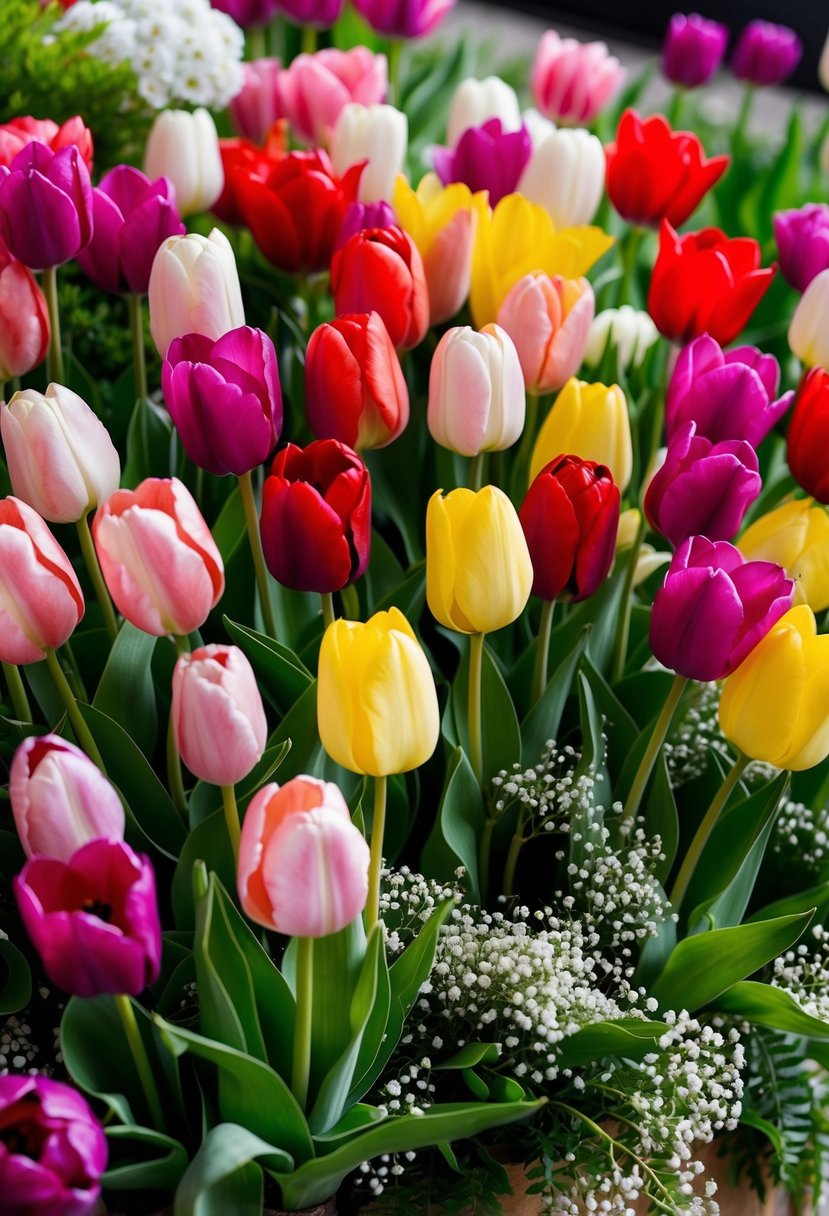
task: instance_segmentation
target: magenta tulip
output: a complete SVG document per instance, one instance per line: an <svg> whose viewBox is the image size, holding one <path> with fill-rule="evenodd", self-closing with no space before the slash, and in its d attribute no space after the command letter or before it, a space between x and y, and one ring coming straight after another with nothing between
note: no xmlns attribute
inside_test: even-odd
<svg viewBox="0 0 829 1216"><path fill-rule="evenodd" d="M252 27L258 27L266 25L273 19L280 7L279 0L210 0L212 7L227 14L240 26L246 29Z"/></svg>
<svg viewBox="0 0 829 1216"><path fill-rule="evenodd" d="M13 255L31 269L41 270L61 265L78 254L90 242L93 225L93 200L89 172L81 153L75 145L66 146L55 152L45 145L35 141L24 146L8 167L0 166L0 234Z"/></svg>
<svg viewBox="0 0 829 1216"><path fill-rule="evenodd" d="M731 60L731 67L735 77L756 86L767 86L781 83L793 72L802 57L803 45L797 34L789 27L758 19L750 22L739 36Z"/></svg>
<svg viewBox="0 0 829 1216"><path fill-rule="evenodd" d="M279 10L289 17L294 23L305 26L312 26L323 29L331 27L340 17L344 8L345 0L278 0Z"/></svg>
<svg viewBox="0 0 829 1216"><path fill-rule="evenodd" d="M425 36L434 30L454 5L457 0L354 0L354 7L373 30L390 38L415 38Z"/></svg>
<svg viewBox="0 0 829 1216"><path fill-rule="evenodd" d="M774 232L778 250L780 272L788 283L801 293L817 275L829 267L829 205L822 203L808 203L801 208L777 213L774 217Z"/></svg>
<svg viewBox="0 0 829 1216"><path fill-rule="evenodd" d="M664 39L662 55L662 70L667 79L678 85L686 87L697 87L707 82L716 72L721 64L728 40L728 27L694 13L688 15L677 13L671 19Z"/></svg>
<svg viewBox="0 0 829 1216"><path fill-rule="evenodd" d="M382 200L377 202L367 203L356 201L349 204L345 211L334 246L334 251L342 248L351 236L358 232L373 228L392 228L397 226L397 219L394 211L390 204Z"/></svg>
<svg viewBox="0 0 829 1216"><path fill-rule="evenodd" d="M435 170L444 186L457 182L465 183L473 192L488 190L490 205L494 207L505 195L514 193L532 152L532 142L527 128L523 125L517 130L505 130L500 118L492 118L479 127L472 127L465 130L454 148L438 146L433 152Z"/></svg>

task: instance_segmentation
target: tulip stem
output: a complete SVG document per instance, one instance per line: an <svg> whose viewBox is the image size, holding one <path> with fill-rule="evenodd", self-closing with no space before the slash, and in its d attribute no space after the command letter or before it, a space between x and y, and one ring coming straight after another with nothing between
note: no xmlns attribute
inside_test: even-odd
<svg viewBox="0 0 829 1216"><path fill-rule="evenodd" d="M485 904L488 892L492 840L496 820L488 816L484 823L480 841L478 862L479 874L480 902Z"/></svg>
<svg viewBox="0 0 829 1216"><path fill-rule="evenodd" d="M301 53L312 55L317 51L317 31L315 27L311 25L304 25L301 29Z"/></svg>
<svg viewBox="0 0 829 1216"><path fill-rule="evenodd" d="M746 152L749 141L747 137L748 127L755 96L755 86L749 83L744 86L742 101L732 136L732 145L736 156L741 156Z"/></svg>
<svg viewBox="0 0 829 1216"><path fill-rule="evenodd" d="M248 57L251 61L266 57L267 52L265 28L262 26L250 26L246 32L246 38Z"/></svg>
<svg viewBox="0 0 829 1216"><path fill-rule="evenodd" d="M674 910L678 911L686 895L697 865L703 850L730 796L743 774L749 762L749 757L740 753L712 801L687 851L669 897Z"/></svg>
<svg viewBox="0 0 829 1216"><path fill-rule="evenodd" d="M539 701L547 685L548 679L549 652L555 604L555 600L543 600L542 604L536 652L532 692L532 703Z"/></svg>
<svg viewBox="0 0 829 1216"><path fill-rule="evenodd" d="M166 758L169 790L174 805L184 821L187 822L188 814L187 801L183 781L180 758L175 735L172 711L168 723L166 742Z"/></svg>
<svg viewBox="0 0 829 1216"><path fill-rule="evenodd" d="M223 802L224 815L233 854L234 864L234 870L238 861L240 836L241 831L238 807L233 785L221 785L221 790Z"/></svg>
<svg viewBox="0 0 829 1216"><path fill-rule="evenodd" d="M160 1099L150 1063L136 1018L131 999L127 995L117 994L114 998L120 1017L125 1036L135 1065L154 1126L163 1132L166 1126Z"/></svg>
<svg viewBox="0 0 829 1216"><path fill-rule="evenodd" d="M88 521L89 512L85 512L76 523L83 557L97 598L103 614L104 623L110 640L114 642L118 634L118 625L113 606L104 581L90 532Z"/></svg>
<svg viewBox="0 0 829 1216"><path fill-rule="evenodd" d="M333 600L333 594L329 592L322 592L320 595L322 610L324 631L335 621L336 617Z"/></svg>
<svg viewBox="0 0 829 1216"><path fill-rule="evenodd" d="M525 422L517 454L515 460L512 487L516 500L522 499L528 485L532 454L535 443L540 405L540 398L539 394L527 392Z"/></svg>
<svg viewBox="0 0 829 1216"><path fill-rule="evenodd" d="M618 682L623 675L627 657L632 607L632 595L640 549L646 532L646 523L644 512L640 512L639 522L628 561L622 594L622 600L617 622L611 670L611 684Z"/></svg>
<svg viewBox="0 0 829 1216"><path fill-rule="evenodd" d="M476 492L482 488L485 472L486 453L480 451L472 459L470 463L469 478L469 488Z"/></svg>
<svg viewBox="0 0 829 1216"><path fill-rule="evenodd" d="M313 959L314 939L310 937L298 937L296 960L296 1017L293 1050L291 1089L299 1105L304 1110L307 1102L310 1073L312 1034L313 996Z"/></svg>
<svg viewBox="0 0 829 1216"><path fill-rule="evenodd" d="M48 309L50 328L50 340L47 355L47 381L63 385L64 381L64 367L61 340L57 275L57 267L45 267L42 273L42 286Z"/></svg>
<svg viewBox="0 0 829 1216"><path fill-rule="evenodd" d="M379 920L379 905L384 835L387 801L387 777L383 775L374 778L374 807L372 823L370 849L369 881L365 928L368 937Z"/></svg>
<svg viewBox="0 0 829 1216"><path fill-rule="evenodd" d="M482 663L485 634L479 633L470 635L468 702L468 728L471 764L478 783L482 784L483 778L482 706Z"/></svg>
<svg viewBox="0 0 829 1216"><path fill-rule="evenodd" d="M521 821L512 837L505 863L502 881L502 894L509 899L514 893L514 883L517 861L524 844L527 839L522 833L523 821Z"/></svg>
<svg viewBox="0 0 829 1216"><path fill-rule="evenodd" d="M357 621L361 620L361 616L359 598L353 584L348 584L340 590L340 594L344 616L348 619Z"/></svg>
<svg viewBox="0 0 829 1216"><path fill-rule="evenodd" d="M633 781L622 815L622 824L632 821L637 813L649 779L659 752L666 738L676 710L687 682L687 677L676 675L665 702L655 723L653 731Z"/></svg>
<svg viewBox="0 0 829 1216"><path fill-rule="evenodd" d="M244 510L249 541L255 572L263 620L268 636L276 641L277 635L276 624L269 593L268 576L263 554L257 509L251 475L248 471L239 477L239 486Z"/></svg>
<svg viewBox="0 0 829 1216"><path fill-rule="evenodd" d="M32 714L18 666L14 664L3 662L2 669L7 683L13 711L18 721L26 723L33 723Z"/></svg>
<svg viewBox="0 0 829 1216"><path fill-rule="evenodd" d="M80 711L78 704L54 650L46 649L45 656L48 670L65 708L70 722L79 744L105 775L105 765L92 735Z"/></svg>
<svg viewBox="0 0 829 1216"><path fill-rule="evenodd" d="M675 130L677 129L682 110L684 107L686 96L686 88L681 85L677 85L674 90L670 103L667 117L671 127Z"/></svg>
<svg viewBox="0 0 829 1216"><path fill-rule="evenodd" d="M146 399L148 394L145 352L143 307L142 296L130 293L127 297L132 344L133 365L136 399L140 401Z"/></svg>
<svg viewBox="0 0 829 1216"><path fill-rule="evenodd" d="M404 42L400 39L391 38L389 42L388 49L388 82L387 99L388 103L399 107L400 101L400 66Z"/></svg>
<svg viewBox="0 0 829 1216"><path fill-rule="evenodd" d="M620 282L619 305L633 303L634 308L638 302L638 294L635 302L631 298L631 287L635 285L635 273L639 250L645 233L644 229L638 226L632 226L628 232L622 248L623 266L623 272Z"/></svg>

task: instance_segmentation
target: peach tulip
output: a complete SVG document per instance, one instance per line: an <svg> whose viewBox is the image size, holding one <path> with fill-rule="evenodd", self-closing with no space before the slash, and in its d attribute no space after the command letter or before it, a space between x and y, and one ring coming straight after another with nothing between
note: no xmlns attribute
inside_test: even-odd
<svg viewBox="0 0 829 1216"><path fill-rule="evenodd" d="M536 395L560 389L581 366L594 314L595 300L592 288L585 278L570 280L557 275L552 277L542 274L527 274L512 287L499 309L498 323L510 336L515 344L528 391Z"/></svg>

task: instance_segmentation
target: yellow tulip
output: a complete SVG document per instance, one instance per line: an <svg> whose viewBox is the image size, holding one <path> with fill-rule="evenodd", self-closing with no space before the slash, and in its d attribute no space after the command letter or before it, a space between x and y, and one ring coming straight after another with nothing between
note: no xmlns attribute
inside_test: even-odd
<svg viewBox="0 0 829 1216"><path fill-rule="evenodd" d="M784 567L788 575L796 581L794 604L808 604L814 612L820 612L829 607L829 516L823 508L815 505L813 499L800 499L784 504L760 518L748 528L738 543L738 547L747 559L771 561Z"/></svg>
<svg viewBox="0 0 829 1216"><path fill-rule="evenodd" d="M608 467L621 491L627 487L632 474L632 448L629 415L624 391L617 385L607 386L600 383L589 384L573 377L562 388L542 425L533 450L530 469L530 483L544 466L559 455L577 455L583 459L595 461Z"/></svg>
<svg viewBox="0 0 829 1216"><path fill-rule="evenodd" d="M789 610L772 628L724 684L719 709L720 726L726 737L747 756L769 763L779 768L800 771L814 766L829 756L829 635L817 635L814 613L808 605L799 605Z"/></svg>
<svg viewBox="0 0 829 1216"><path fill-rule="evenodd" d="M499 309L511 288L528 273L541 273L575 279L582 277L611 246L614 239L598 227L583 225L556 230L550 215L540 206L529 201L518 193L503 198L492 211L481 215L473 253L470 301L474 325L478 328L497 319Z"/></svg>
<svg viewBox="0 0 829 1216"><path fill-rule="evenodd" d="M464 488L456 489L444 497L439 489L428 502L426 524L427 556L426 560L427 600L432 613L443 626L468 634L483 634L504 627L518 617L527 603L533 582L533 568L523 531L516 511L508 497L495 486L486 486L477 492Z"/></svg>
<svg viewBox="0 0 829 1216"><path fill-rule="evenodd" d="M380 777L414 769L430 758L436 746L439 732L439 710L434 680L428 661L406 617L395 607L386 612L378 612L365 623L339 619L330 624L323 637L319 658L318 681L318 726L321 743L333 760L353 772Z"/></svg>

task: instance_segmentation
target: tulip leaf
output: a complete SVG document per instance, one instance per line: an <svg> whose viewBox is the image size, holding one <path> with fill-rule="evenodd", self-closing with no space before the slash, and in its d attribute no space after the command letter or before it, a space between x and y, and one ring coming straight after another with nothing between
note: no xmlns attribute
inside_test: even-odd
<svg viewBox="0 0 829 1216"><path fill-rule="evenodd" d="M564 657L553 673L540 699L529 711L521 725L522 753L521 761L524 766L530 766L537 763L548 742L557 738L566 702L571 693L574 676L584 653L592 626L586 626L577 637L575 645Z"/></svg>
<svg viewBox="0 0 829 1216"><path fill-rule="evenodd" d="M748 921L765 920L784 915L803 912L815 908L815 923L823 924L829 916L829 880L817 885L784 897L759 909L748 917Z"/></svg>
<svg viewBox="0 0 829 1216"><path fill-rule="evenodd" d="M235 889L236 878L223 810L217 810L196 826L190 833L182 849L172 881L171 894L172 909L176 927L181 930L191 930L195 928L195 911L192 891L193 869L196 862L203 861L209 871L214 871L226 889Z"/></svg>
<svg viewBox="0 0 829 1216"><path fill-rule="evenodd" d="M639 733L639 729L634 719L603 676L585 655L581 663L581 669L591 689L597 710L603 719L609 768L614 772L620 770Z"/></svg>
<svg viewBox="0 0 829 1216"><path fill-rule="evenodd" d="M401 583L386 594L375 607L374 611L387 611L392 607L397 607L409 621L417 621L421 614L425 595L425 561L421 560L412 564Z"/></svg>
<svg viewBox="0 0 829 1216"><path fill-rule="evenodd" d="M261 1168L255 1163L259 1161L272 1168L290 1170L293 1164L288 1154L236 1123L224 1122L209 1130L177 1189L173 1210L174 1216L255 1216L261 1216L263 1199L263 1177Z"/></svg>
<svg viewBox="0 0 829 1216"><path fill-rule="evenodd" d="M585 626L592 625L587 645L587 652L594 666L603 674L607 673L611 660L619 615L621 611L625 586L625 563L617 562L616 567L594 595L576 605L560 623L554 626L551 637L550 650L552 655L567 654L572 650Z"/></svg>
<svg viewBox="0 0 829 1216"><path fill-rule="evenodd" d="M644 830L649 838L660 835L664 860L655 865L654 874L661 882L665 882L676 854L679 840L679 818L664 752L662 749L656 760L639 813L644 821ZM644 728L631 746L620 773L614 784L613 798L624 803L628 795L635 776L652 737L655 724L656 719Z"/></svg>
<svg viewBox="0 0 829 1216"><path fill-rule="evenodd" d="M472 1042L467 1044L449 1058L434 1066L434 1071L470 1068L480 1064L494 1064L501 1055L501 1045L497 1043L486 1043Z"/></svg>
<svg viewBox="0 0 829 1216"><path fill-rule="evenodd" d="M129 424L126 443L127 460L122 470L121 486L132 490L147 477L167 477L177 475L177 437L170 416L163 407L146 398L142 398L136 402Z"/></svg>
<svg viewBox="0 0 829 1216"><path fill-rule="evenodd" d="M238 482L227 498L211 530L213 537L226 566L246 536L247 529L245 513Z"/></svg>
<svg viewBox="0 0 829 1216"><path fill-rule="evenodd" d="M338 1141L345 1142L362 1133L365 1129L385 1120L389 1116L377 1107L362 1103L357 1103L350 1108L334 1126L324 1133L315 1133L314 1138L315 1145L319 1145L323 1151L327 1151L328 1147Z"/></svg>
<svg viewBox="0 0 829 1216"><path fill-rule="evenodd" d="M31 997L32 987L31 971L26 957L8 938L0 937L0 1015L4 1016L17 1012L27 1006Z"/></svg>
<svg viewBox="0 0 829 1216"><path fill-rule="evenodd" d="M124 621L113 644L93 700L93 707L119 724L133 739L147 757L152 757L157 731L157 712L151 665L158 638L138 629L128 621Z"/></svg>
<svg viewBox="0 0 829 1216"><path fill-rule="evenodd" d="M577 1067L613 1056L629 1059L640 1059L652 1049L655 1043L668 1029L665 1023L628 1018L599 1022L584 1026L558 1044L557 1065L562 1068Z"/></svg>
<svg viewBox="0 0 829 1216"><path fill-rule="evenodd" d="M714 1003L717 1010L731 1014L750 1023L791 1034L825 1040L829 1040L829 1022L807 1014L787 991L769 984L750 981L738 982L719 996Z"/></svg>
<svg viewBox="0 0 829 1216"><path fill-rule="evenodd" d="M172 1193L188 1166L189 1154L180 1142L152 1128L114 1124L105 1128L111 1155L109 1165L104 1177L104 1184L108 1190L163 1190Z"/></svg>
<svg viewBox="0 0 829 1216"><path fill-rule="evenodd" d="M493 777L503 770L509 770L521 757L521 735L514 705L501 672L488 646L484 644L483 651L481 688L483 772L483 783L485 787ZM452 685L452 709L459 743L467 755L471 755L468 720L469 646L466 646Z"/></svg>
<svg viewBox="0 0 829 1216"><path fill-rule="evenodd" d="M236 795L237 805L240 815L245 811L252 797L268 782L284 760L291 748L291 740L287 739L272 746L268 746L259 761L247 776L236 787ZM220 788L207 782L198 781L188 797L188 807L191 825L201 822L222 805Z"/></svg>
<svg viewBox="0 0 829 1216"><path fill-rule="evenodd" d="M581 756L574 773L574 779L587 773L592 774L595 783L592 797L588 805L581 799L576 799L571 812L570 824L569 851L571 864L581 867L601 840L600 835L606 811L611 805L609 778L604 761L605 749L602 718L597 709L591 688L584 674L580 671L577 678L580 710L581 738Z"/></svg>
<svg viewBox="0 0 829 1216"><path fill-rule="evenodd" d="M464 885L472 902L480 902L479 843L484 824L485 814L481 790L462 747L456 747L449 759L444 787L434 826L423 850L422 861L425 871L438 881L451 882L459 865L465 868Z"/></svg>
<svg viewBox="0 0 829 1216"><path fill-rule="evenodd" d="M233 621L225 616L223 622L226 630L231 639L245 654L251 663L263 693L279 712L285 713L293 706L313 681L313 676L292 650L264 634Z"/></svg>

